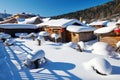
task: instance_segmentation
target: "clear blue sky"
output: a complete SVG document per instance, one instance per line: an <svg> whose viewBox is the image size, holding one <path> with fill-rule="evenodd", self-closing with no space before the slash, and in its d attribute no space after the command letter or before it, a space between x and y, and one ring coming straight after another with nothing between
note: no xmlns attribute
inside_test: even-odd
<svg viewBox="0 0 120 80"><path fill-rule="evenodd" d="M29 13L40 14L42 16L47 16L45 17L50 16L58 15L62 14L76 11L85 9L91 7L105 3L109 1L113 1L111 0L0 0L0 12L3 13L5 9L7 13L11 13L12 14L25 12Z"/></svg>

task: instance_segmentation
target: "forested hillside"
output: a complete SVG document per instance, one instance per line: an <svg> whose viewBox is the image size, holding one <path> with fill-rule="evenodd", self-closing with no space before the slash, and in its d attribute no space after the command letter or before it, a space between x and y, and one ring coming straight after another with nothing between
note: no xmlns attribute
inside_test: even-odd
<svg viewBox="0 0 120 80"><path fill-rule="evenodd" d="M120 17L120 0L114 0L112 1L111 1L102 5L101 5L87 9L83 10L70 13L56 16L55 16L51 18L56 18L54 19L59 18L70 18L68 19L73 18L80 19L81 16L82 18L83 19L89 22L94 20L103 19L107 19L105 18L110 19L111 19L115 17L118 17L116 18Z"/></svg>

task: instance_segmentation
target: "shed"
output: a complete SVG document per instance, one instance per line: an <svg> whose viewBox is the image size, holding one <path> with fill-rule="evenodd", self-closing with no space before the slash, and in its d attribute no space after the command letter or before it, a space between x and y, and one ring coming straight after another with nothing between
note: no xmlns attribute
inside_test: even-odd
<svg viewBox="0 0 120 80"><path fill-rule="evenodd" d="M39 25L39 26L43 26L45 31L47 31L50 35L54 33L59 34L60 38L57 40L63 42L67 42L71 41L71 36L69 35L71 35L69 31L66 30L67 26L72 25L77 25L84 24L79 21L75 19L67 19L61 18L63 19L54 19L44 22L40 24Z"/></svg>
<svg viewBox="0 0 120 80"><path fill-rule="evenodd" d="M0 21L0 24L13 23L17 23L17 19L13 18L8 18L10 19L5 19L4 21Z"/></svg>
<svg viewBox="0 0 120 80"><path fill-rule="evenodd" d="M38 27L32 24L0 24L0 32L8 33L9 34L13 37L15 37L15 33L25 33L38 32Z"/></svg>
<svg viewBox="0 0 120 80"><path fill-rule="evenodd" d="M89 25L94 27L98 29L99 28L106 27L106 26L109 21L107 20L105 21L99 21L91 22Z"/></svg>
<svg viewBox="0 0 120 80"><path fill-rule="evenodd" d="M114 47L116 47L116 44L119 40L120 42L120 31L119 33L120 29L119 31L117 24L116 26L116 22L109 22L107 25L107 27L105 27L95 30L94 32L98 37L98 41L103 42L109 43L110 44Z"/></svg>
<svg viewBox="0 0 120 80"><path fill-rule="evenodd" d="M95 37L94 33L93 33L96 28L90 26L84 25L79 26L81 25L77 26L79 25L71 25L67 27L67 29L70 33L71 37L71 41L73 42L86 41L92 40L96 38Z"/></svg>

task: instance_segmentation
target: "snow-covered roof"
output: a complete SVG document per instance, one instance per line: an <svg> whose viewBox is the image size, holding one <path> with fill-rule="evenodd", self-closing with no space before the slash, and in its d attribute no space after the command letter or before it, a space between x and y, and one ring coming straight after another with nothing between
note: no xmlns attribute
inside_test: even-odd
<svg viewBox="0 0 120 80"><path fill-rule="evenodd" d="M107 20L105 21L96 21L89 24L90 25L105 25L110 21Z"/></svg>
<svg viewBox="0 0 120 80"><path fill-rule="evenodd" d="M67 27L67 30L71 32L83 32L94 31L96 29L94 27L88 26L79 26L75 25L71 25Z"/></svg>
<svg viewBox="0 0 120 80"><path fill-rule="evenodd" d="M45 22L50 20L50 18L43 18L42 21Z"/></svg>
<svg viewBox="0 0 120 80"><path fill-rule="evenodd" d="M38 27L32 24L0 24L0 28L9 29L37 29Z"/></svg>
<svg viewBox="0 0 120 80"><path fill-rule="evenodd" d="M64 19L55 19L44 22L38 25L41 26L47 25L50 26L54 26L58 27L56 26L60 27L65 28L69 25L71 25L75 23L82 24L84 24L79 21L75 19L66 19L62 18Z"/></svg>
<svg viewBox="0 0 120 80"><path fill-rule="evenodd" d="M99 34L103 34L108 33L114 30L117 26L116 27L116 22L109 22L107 25L107 27L100 28L94 31L94 33Z"/></svg>
<svg viewBox="0 0 120 80"><path fill-rule="evenodd" d="M25 21L19 22L17 23L20 24L29 24L34 23L37 18L39 18L39 16L35 16L35 17L25 19Z"/></svg>

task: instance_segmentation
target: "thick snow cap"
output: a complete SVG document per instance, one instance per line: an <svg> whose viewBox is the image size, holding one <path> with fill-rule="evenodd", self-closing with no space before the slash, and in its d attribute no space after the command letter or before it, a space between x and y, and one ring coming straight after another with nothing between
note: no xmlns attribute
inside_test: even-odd
<svg viewBox="0 0 120 80"><path fill-rule="evenodd" d="M106 56L113 56L114 55L113 50L114 52L114 48L107 43L103 42L97 42L93 44L92 47L92 53Z"/></svg>
<svg viewBox="0 0 120 80"><path fill-rule="evenodd" d="M36 61L34 60L40 59L44 57L45 57L45 52L42 50L36 50L38 51L33 51L32 55L27 55L27 58L31 60L32 61Z"/></svg>
<svg viewBox="0 0 120 80"><path fill-rule="evenodd" d="M108 22L107 27L100 28L94 31L95 34L103 34L108 33L114 30L117 26L116 27L116 22Z"/></svg>
<svg viewBox="0 0 120 80"><path fill-rule="evenodd" d="M105 59L104 58L96 57L98 58L93 58L93 59L85 63L84 62L84 66L87 70L91 70L91 69L95 70L98 74L105 75L109 75L112 71L112 67L110 63Z"/></svg>
<svg viewBox="0 0 120 80"><path fill-rule="evenodd" d="M93 27L84 25L80 26L74 25L69 25L67 28L68 31L73 32L79 32L77 33L81 32L85 32L94 31L96 29Z"/></svg>

